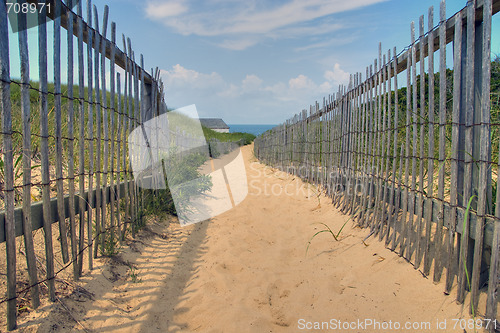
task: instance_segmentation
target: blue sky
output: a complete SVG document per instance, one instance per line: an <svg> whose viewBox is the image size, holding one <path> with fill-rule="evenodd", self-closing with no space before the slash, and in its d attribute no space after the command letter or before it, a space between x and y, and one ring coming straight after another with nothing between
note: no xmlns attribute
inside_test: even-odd
<svg viewBox="0 0 500 333"><path fill-rule="evenodd" d="M158 67L166 87L166 102L169 107L180 107L195 103L201 117L221 117L229 124L278 124L338 89L338 85L348 83L349 73L361 72L365 78L365 69L378 55L378 43L382 42L383 53L396 46L399 51L410 43L410 21L418 22L419 16L425 13L425 25L427 29L427 14L429 6L435 6L434 21L436 25L439 18L439 0L306 0L277 0L273 1L255 0L201 0L115 0L107 1L95 0L101 17L104 5L110 6L110 19L117 23L117 32L131 38L135 54L144 54L146 69ZM493 19L492 53L500 53L500 39L496 31L500 25L499 15ZM466 0L447 0L447 18L466 5Z"/></svg>

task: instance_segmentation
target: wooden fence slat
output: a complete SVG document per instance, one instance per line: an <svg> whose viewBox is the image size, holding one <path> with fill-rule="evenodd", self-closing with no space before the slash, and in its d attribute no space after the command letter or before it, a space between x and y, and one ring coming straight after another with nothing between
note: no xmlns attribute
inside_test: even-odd
<svg viewBox="0 0 500 333"><path fill-rule="evenodd" d="M449 293L451 289L456 271L455 266L458 253L455 252L455 237L457 218L458 188L457 189L458 177L458 156L459 152L458 145L460 114L460 102L461 70L462 24L455 24L454 49L453 95L452 124L451 174L450 185L450 203L452 207L448 228L448 247L447 251L448 255L446 280L445 289L445 293ZM458 13L456 17L457 22L461 22L461 13Z"/></svg>
<svg viewBox="0 0 500 333"><path fill-rule="evenodd" d="M478 218L476 224L471 289L471 311L474 316L477 312L479 297L480 278L483 248L483 240L485 220L485 215L488 210L488 178L489 166L487 161L491 160L490 152L491 150L491 141L490 118L491 113L490 106L490 94L491 62L491 0L485 0L483 7L483 22L482 27L483 31L482 48L482 66L481 87L482 95L480 107L480 115L481 119L480 132L480 163L478 190L477 216ZM493 247L493 252L498 252L498 248Z"/></svg>
<svg viewBox="0 0 500 333"><path fill-rule="evenodd" d="M415 205L417 177L417 146L418 142L417 135L418 130L417 126L418 116L417 91L416 59L415 28L414 22L411 23L411 32L412 64L412 107L411 111L413 116L412 126L413 130L412 143L412 153L411 157L412 161L410 194L411 198L409 206L409 212L408 229L407 227L409 238L406 256L407 260L411 261L416 237L414 226L415 216Z"/></svg>
<svg viewBox="0 0 500 333"><path fill-rule="evenodd" d="M388 188L389 186L389 182L390 172L389 170L391 159L389 158L391 149L390 134L391 125L392 103L391 93L392 89L391 84L391 53L389 48L387 56L387 64L385 60L384 61L385 70L384 72L386 76L385 80L387 87L385 94L386 98L386 108L384 108L386 115L383 117L386 118L385 130L386 140L385 163L385 169L384 182ZM386 205L390 191L385 191L385 189L383 193L382 204L382 228L380 234L380 241L386 236L386 244L388 241L388 237L390 230L389 217L390 211L389 209L390 205ZM383 227L386 223L386 229L383 233ZM394 160L391 161L394 163Z"/></svg>
<svg viewBox="0 0 500 333"><path fill-rule="evenodd" d="M399 202L401 201L401 197L403 197L403 164L404 149L405 145L401 144L399 159L398 185L398 193L396 197L396 202L394 216L395 232L393 233L391 250L395 250L398 244L401 244L400 251L400 256L402 255L403 251L402 252L404 241L404 228L405 224L403 219L399 220ZM397 232L399 233L400 240L398 243L396 230L398 228Z"/></svg>
<svg viewBox="0 0 500 333"><path fill-rule="evenodd" d="M79 153L78 157L79 161L79 166L78 170L79 178L79 231L78 258L78 275L81 276L83 268L84 241L85 237L84 233L85 219L85 201L82 194L85 193L85 109L83 101L85 97L84 80L85 71L84 67L83 42L83 16L82 1L78 1L77 7L78 19L78 80L79 84L78 91L79 102L78 100L79 110Z"/></svg>
<svg viewBox="0 0 500 333"><path fill-rule="evenodd" d="M390 49L386 60L385 54L383 59L384 67L384 116L384 123L383 127L384 131L384 142L385 148L383 145L382 153L384 154L383 158L385 161L385 165L383 169L383 174L382 183L388 187L389 173L389 157L391 145L390 142L390 132L389 130L391 126L391 95L390 72ZM389 232L389 225L386 221L387 205L386 206L388 191L384 190L382 193L382 197L381 208L382 208L380 225L381 225L379 238L380 242L384 237L386 232ZM386 224L386 229L384 233L384 224Z"/></svg>
<svg viewBox="0 0 500 333"><path fill-rule="evenodd" d="M60 29L60 23L61 3L56 0L55 5L56 17L54 21L54 54L53 58L54 72L54 100L55 122L56 168L56 183L57 193L59 229L59 238L61 245L61 252L64 264L69 261L67 234L66 223L64 216L64 190L63 181L62 158L63 154L62 139L62 123L61 100L61 72L60 46L61 42Z"/></svg>
<svg viewBox="0 0 500 333"><path fill-rule="evenodd" d="M127 134L129 126L128 99L128 81L129 71L128 67L129 61L127 57L125 63L124 82L123 105L123 167L124 179L127 180L129 179L129 175L127 167ZM121 235L121 239L123 240L126 234L127 226L131 221L131 216L129 213L131 201L130 202L129 186L126 186L124 192L125 192L124 199L124 215L125 219ZM122 33L122 38L124 49L125 54L127 54L127 47L124 35Z"/></svg>
<svg viewBox="0 0 500 333"><path fill-rule="evenodd" d="M370 100L369 99L369 67L366 67L366 79L364 83L364 101L363 112L365 115L365 129L366 133L364 135L364 148L363 171L363 190L361 204L358 221L358 225L364 226L364 221L366 217L366 210L368 191L368 177L369 147L370 142L369 138L371 130L369 107Z"/></svg>
<svg viewBox="0 0 500 333"><path fill-rule="evenodd" d="M73 277L76 281L79 276L78 262L77 257L76 222L75 206L74 199L75 195L74 156L74 125L75 119L74 115L73 88L73 72L74 68L73 59L73 21L71 20L68 24L67 31L68 61L67 81L68 89L67 111L68 127L68 137L69 141L68 148L68 185L70 213L69 223L70 229L71 251L72 257L71 255L73 270ZM67 0L68 6L72 9L72 0Z"/></svg>
<svg viewBox="0 0 500 333"><path fill-rule="evenodd" d="M378 212L378 205L379 193L378 189L380 184L380 171L379 164L381 159L380 157L381 135L381 69L382 65L381 52L381 43L379 43L379 58L375 59L374 66L375 83L374 84L374 97L375 101L374 103L375 109L374 113L376 114L375 119L376 119L375 128L376 140L375 142L374 157L373 194L370 205L372 212L371 218L369 222L371 231L376 231L376 227Z"/></svg>
<svg viewBox="0 0 500 333"><path fill-rule="evenodd" d="M116 178L115 169L115 152L116 130L116 125L117 113L115 107L115 54L116 34L116 26L115 22L111 22L111 36L112 46L110 64L110 110L111 132L110 151L111 149L111 168L110 187L114 189L115 176ZM112 251L114 251L115 237L115 214L119 214L119 207L115 207L115 195L113 194L110 201L110 225L111 227L109 237L109 243ZM120 182L118 177L117 183Z"/></svg>
<svg viewBox="0 0 500 333"><path fill-rule="evenodd" d="M50 203L50 185L49 162L48 137L49 136L48 127L48 103L47 99L48 89L47 66L47 39L46 16L46 6L44 6L38 15L39 29L38 38L39 36L39 43L38 47L39 53L39 69L40 91L40 130L41 140L40 144L41 158L42 188L43 214L44 224L45 247L46 273L49 296L50 301L55 301L54 261L52 237L52 233Z"/></svg>
<svg viewBox="0 0 500 333"><path fill-rule="evenodd" d="M103 108L101 100L100 77L99 69L100 65L99 57L100 53L101 38L99 26L99 21L97 7L93 4L94 30L94 84L96 111L95 124L96 154L95 177L97 191L96 192L95 223L95 239L93 253L93 257L97 259L100 241L103 237L101 220L102 208L102 188L101 184L102 164L102 116Z"/></svg>
<svg viewBox="0 0 500 333"><path fill-rule="evenodd" d="M356 215L359 210L359 206L358 191L360 184L360 177L361 173L360 169L362 164L362 153L361 151L363 142L363 117L364 115L362 111L362 84L361 86L362 80L361 73L357 73L356 86L356 125L356 135L357 139L356 154L356 167L354 176L355 178L355 182L353 192L352 215Z"/></svg>
<svg viewBox="0 0 500 333"><path fill-rule="evenodd" d="M381 193L381 175L382 171L380 165L382 164L381 149L383 139L382 126L382 81L383 83L382 74L382 68L383 64L382 62L381 43L379 43L379 56L375 72L376 76L375 93L376 103L375 101L376 115L376 134L377 140L376 142L375 165L374 184L375 188L373 202L373 212L371 222L371 231L377 233L379 225L379 201Z"/></svg>
<svg viewBox="0 0 500 333"><path fill-rule="evenodd" d="M491 255L487 295L486 312L486 318L491 319L492 321L497 319L498 296L499 278L500 251L493 250ZM491 50L491 26L492 4L490 0L484 2L483 15L483 20L485 21L485 25L483 28L483 42L485 44L483 51L483 71L486 67L486 73L491 72L491 63L489 57ZM496 209L495 213L496 219L494 227L494 233L492 249L499 249L500 245L500 191L497 190L496 196ZM487 90L483 90L482 111L488 110L490 106L490 99L484 96L484 92L490 90L490 77L483 76L482 83L483 84L482 88ZM500 153L497 165L497 174L500 174ZM489 328L490 332L494 332L495 328L492 324ZM499 180L497 178L497 189L498 189ZM493 147L489 146L491 150ZM485 59L487 63L485 64Z"/></svg>
<svg viewBox="0 0 500 333"><path fill-rule="evenodd" d="M375 155L374 151L375 147L374 141L375 141L374 129L376 126L375 120L374 101L374 97L373 95L375 87L375 79L373 69L373 65L370 65L369 75L370 79L369 86L369 94L368 98L369 102L369 112L370 124L369 143L368 141L369 149L369 156L367 190L365 212L365 216L363 226L367 227L370 225L369 222L372 206L371 204L373 196L373 175L374 169L373 167L375 159Z"/></svg>
<svg viewBox="0 0 500 333"><path fill-rule="evenodd" d="M376 210L377 219L375 227L376 232L379 234L379 240L382 240L383 236L385 205L384 197L386 192L384 187L386 180L386 145L387 123L387 83L386 60L386 55L382 53L382 57L379 70L381 83L380 88L380 109L381 129L379 129L382 143L379 155L380 155L380 171L378 175L379 189L376 204L378 208ZM382 52L381 43L380 45L380 52Z"/></svg>
<svg viewBox="0 0 500 333"><path fill-rule="evenodd" d="M99 143L99 151L103 150L102 175L102 187L101 196L102 200L101 209L101 221L96 221L102 225L100 225L101 233L100 237L101 253L104 253L106 248L105 244L106 240L106 229L107 207L108 203L106 193L109 163L109 126L107 97L106 80L106 43L104 41L106 40L107 32L109 6L105 5L104 10L102 32L102 37L103 41L101 44L101 63L100 67L101 71L101 84L102 94L101 105L102 127L104 134L103 144Z"/></svg>
<svg viewBox="0 0 500 333"><path fill-rule="evenodd" d="M472 126L474 110L474 65L475 49L474 45L475 25L475 0L469 0L467 4L466 48L465 93L465 155L464 178L463 203L465 206L473 194L472 187L472 168L473 140ZM463 223L464 228L460 240L460 248L459 265L457 279L457 301L462 304L465 299L465 290L470 288L470 274L471 274L469 262L469 215L465 215Z"/></svg>
<svg viewBox="0 0 500 333"><path fill-rule="evenodd" d="M341 211L347 214L350 195L351 175L350 177L351 169L351 148L352 140L351 136L352 124L352 107L351 98L352 94L351 90L353 77L350 74L350 81L348 86L345 101L345 116L346 122L344 138L345 142L344 148L345 156L345 189L344 188L345 193L342 198L342 202L343 200ZM311 133L311 141L315 139L314 133ZM312 126L314 126L315 118L311 120ZM313 168L311 165L311 171Z"/></svg>
<svg viewBox="0 0 500 333"><path fill-rule="evenodd" d="M139 100L140 100L139 95L139 67L136 63L135 57L135 53L136 52L132 51L133 72L134 84L134 94L132 98L133 106L133 129L139 126L140 119ZM141 216L139 210L139 189L138 182L134 182L134 195L135 203L134 207L135 215L135 222L137 229L141 224ZM133 171L132 167L130 171Z"/></svg>
<svg viewBox="0 0 500 333"><path fill-rule="evenodd" d="M411 54L415 51L411 47L407 59L407 81L406 98L407 98L406 107L405 139L405 165L404 167L405 173L403 207L403 212L401 222L402 234L401 241L400 256L404 256L404 252L409 246L410 228L406 220L409 208L409 188L407 184L409 183L409 159L410 144L411 106L411 79L412 67L411 65L413 56Z"/></svg>
<svg viewBox="0 0 500 333"><path fill-rule="evenodd" d="M136 103L136 109L139 115L136 117L138 120L137 126L140 126L144 132L144 121L146 111L145 108L145 103L143 103L146 94L144 80L143 70L139 70L137 74L137 79L140 80L137 84ZM144 224L143 218L144 212L144 191L140 190L141 198L140 202L141 206L140 211L140 225L143 226ZM140 54L140 68L144 68L144 59L142 54ZM151 149L148 149L150 155L151 163L153 162L153 158ZM142 177L139 183L142 184ZM140 95L139 92L139 84L140 86ZM148 144L149 146L149 142L147 139Z"/></svg>
<svg viewBox="0 0 500 333"><path fill-rule="evenodd" d="M89 155L89 173L88 177L89 201L93 203L94 197L94 186L93 182L94 176L94 148L95 140L93 127L94 119L93 111L94 107L93 102L93 64L92 60L93 40L93 34L89 32L88 37L87 51L88 71L88 77L87 81L88 87L88 125L87 127L88 131L89 149L88 147ZM93 270L93 209L89 206L87 220L87 238L89 270ZM87 0L87 19L89 27L92 27L92 7L91 0Z"/></svg>
<svg viewBox="0 0 500 333"><path fill-rule="evenodd" d="M434 240L435 248L433 281L436 282L440 281L442 273L442 269L444 261L443 249L445 249L443 241L444 211L445 172L446 152L446 85L447 83L446 76L446 0L441 0L440 5L439 45L440 58L439 77L439 160L438 183L438 193L439 207L438 220Z"/></svg>
<svg viewBox="0 0 500 333"><path fill-rule="evenodd" d="M132 75L134 75L134 60L132 56L131 42L129 37L127 41L129 60L129 73L128 77L129 81L128 106L128 113L129 119L128 126L128 130L129 136L132 131L132 128L135 127L135 122L133 106L132 82ZM135 237L136 227L136 211L137 205L136 196L135 185L131 184L129 189L130 201L130 207L131 229L132 237L136 238ZM133 177L131 162L129 158L128 165L128 170L129 178L132 179Z"/></svg>
<svg viewBox="0 0 500 333"><path fill-rule="evenodd" d="M488 319L495 320L497 315L498 301L498 292L500 283L499 278L500 274L500 251L492 251L491 259L490 260L489 277L487 294L486 313L486 318ZM492 249L498 249L500 246L500 191L497 191L496 196L496 207L495 216L496 218L494 226L494 234L492 244ZM500 174L500 155L499 153L497 164L497 174ZM492 326L488 328L490 332L494 332L496 328ZM497 185L499 180L497 178Z"/></svg>
<svg viewBox="0 0 500 333"><path fill-rule="evenodd" d="M356 87L357 85L356 96L357 127L356 130L357 143L356 152L356 167L354 176L355 180L354 189L354 193L352 205L352 211L351 215L355 218L359 216L360 208L361 198L358 191L361 186L362 178L362 171L361 171L363 155L362 151L363 147L363 137L364 129L363 131L364 114L362 106L363 106L363 102L362 98L363 94L362 78L362 74L357 72L357 80Z"/></svg>
<svg viewBox="0 0 500 333"><path fill-rule="evenodd" d="M27 21L26 14L19 13L18 18L18 26L19 48L21 71L21 109L23 124L23 195L22 199L24 239L29 280L30 287L31 305L34 309L40 305L37 270L32 231L31 200L31 170L32 172L31 161L32 150L31 141L31 124L30 97L29 86L30 82L29 75L29 59L27 29Z"/></svg>
<svg viewBox="0 0 500 333"><path fill-rule="evenodd" d="M435 150L434 135L434 64L434 47L433 43L428 43L428 127L428 150L427 154L428 162L427 172L428 176L427 183L427 198L431 199L434 194L434 154ZM424 275L428 276L430 271L432 260L432 256L436 254L431 252L431 247L432 207L432 200L427 200L428 205L425 216L425 235L423 249L424 247L424 264L423 271ZM434 9L431 5L428 14L428 37L431 41L434 35L433 31L434 25L433 21ZM424 140L422 136L422 142ZM424 207L422 203L422 209Z"/></svg>
<svg viewBox="0 0 500 333"><path fill-rule="evenodd" d="M397 78L397 59L396 46L393 50L394 82L394 123L393 146L393 155L392 178L393 187L391 192L388 225L392 225L393 232L391 249L394 250L396 246L396 238L398 230L396 230L396 225L398 220L399 206L399 201L400 195L396 195L396 171L398 148L398 137L399 115L398 83ZM402 151L399 161L399 175L398 180L401 181L402 157ZM389 237L389 232L388 230L386 246L388 245ZM394 200L398 200L394 206L393 204ZM399 184L398 188L400 193L401 186Z"/></svg>
<svg viewBox="0 0 500 333"><path fill-rule="evenodd" d="M420 102L419 106L420 114L418 125L420 132L419 139L420 147L418 155L418 172L419 174L418 179L419 183L418 192L415 192L418 202L416 216L416 226L415 261L414 268L416 269L420 268L421 256L423 252L422 243L422 231L423 227L422 223L423 211L424 174L424 160L425 152L424 154L425 144L424 140L425 126L424 122L425 116L425 79L424 56L423 44L424 34L424 16L421 14L419 21L419 44L420 58L419 60L420 68L419 72L420 76L419 89L420 87Z"/></svg>
<svg viewBox="0 0 500 333"><path fill-rule="evenodd" d="M122 138L121 134L125 117L123 116L122 107L121 82L120 73L116 71L116 81L117 103L117 120L118 126L116 135L117 139L117 158L116 173L118 181L119 182L122 176L121 163L121 158ZM118 238L121 246L122 242L124 233L122 228L126 228L126 219L124 219L123 227L121 221L121 211L120 207L122 200L125 205L126 200L122 198L121 188L118 186L117 193L116 205L117 204L116 210L117 214ZM126 154L126 152L123 153Z"/></svg>
<svg viewBox="0 0 500 333"><path fill-rule="evenodd" d="M10 98L10 76L9 43L8 37L9 33L8 27L7 10L6 6L2 5L0 7L0 72L1 116L2 124L3 152L5 195L5 203L6 219L5 223L6 231L7 288L7 326L8 330L13 330L17 325L16 276L16 249L14 211L14 183L12 135L11 101Z"/></svg>

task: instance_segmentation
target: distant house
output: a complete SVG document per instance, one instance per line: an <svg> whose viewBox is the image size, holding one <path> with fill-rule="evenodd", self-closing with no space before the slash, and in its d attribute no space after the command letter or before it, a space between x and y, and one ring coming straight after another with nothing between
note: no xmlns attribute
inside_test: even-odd
<svg viewBox="0 0 500 333"><path fill-rule="evenodd" d="M218 118L199 118L201 125L213 130L217 132L225 133L229 133L229 127L222 119Z"/></svg>

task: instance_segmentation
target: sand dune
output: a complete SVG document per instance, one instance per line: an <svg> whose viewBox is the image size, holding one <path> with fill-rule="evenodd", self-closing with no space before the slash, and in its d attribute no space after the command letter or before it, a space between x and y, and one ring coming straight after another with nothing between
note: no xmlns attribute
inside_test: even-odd
<svg viewBox="0 0 500 333"><path fill-rule="evenodd" d="M388 325L431 325L429 330L418 328L405 331L422 332L463 332L453 319L468 318L466 310L455 303L454 296L443 295L443 285L435 285L404 260L373 238L362 243L368 232L348 222L337 242L326 233L317 236L312 242L306 257L306 247L311 236L322 228L316 223L325 223L337 231L348 218L335 210L326 197L317 195L316 189L287 174L265 167L253 158L251 145L242 148L246 164L249 187L248 197L235 208L210 220L181 228L175 219L153 222L115 259L99 259L95 270L78 283L94 296L78 291L62 299L67 311L58 304L48 305L30 315L20 326L21 330L45 332L52 331L84 330L106 332L297 332L305 331L386 332ZM339 322L351 324L351 329L333 329ZM371 322L381 328L366 325Z"/></svg>

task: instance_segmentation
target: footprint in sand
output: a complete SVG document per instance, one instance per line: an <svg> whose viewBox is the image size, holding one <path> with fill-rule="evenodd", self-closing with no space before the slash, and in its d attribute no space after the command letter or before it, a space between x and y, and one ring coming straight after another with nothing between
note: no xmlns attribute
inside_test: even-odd
<svg viewBox="0 0 500 333"><path fill-rule="evenodd" d="M268 303L270 307L271 315L275 324L279 326L285 327L289 327L291 324L291 319L285 315L284 309L288 308L286 299L290 296L290 290L281 288L280 287L282 284L281 280L277 280L276 282L270 284L267 289Z"/></svg>

